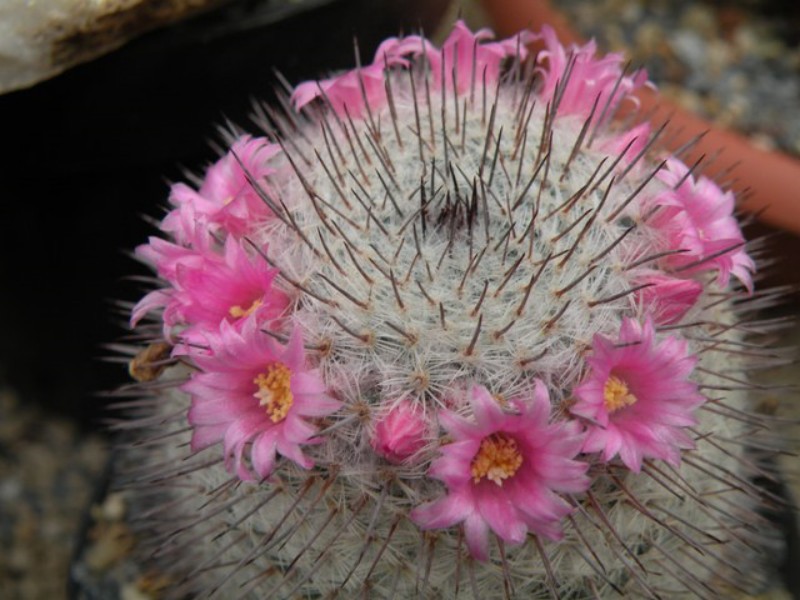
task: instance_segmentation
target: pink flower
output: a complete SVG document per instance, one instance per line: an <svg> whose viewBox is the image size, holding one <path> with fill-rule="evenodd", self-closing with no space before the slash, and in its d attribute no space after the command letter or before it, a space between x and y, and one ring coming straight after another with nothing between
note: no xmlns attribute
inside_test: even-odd
<svg viewBox="0 0 800 600"><path fill-rule="evenodd" d="M174 184L170 192L170 202L177 207L169 212L162 220L160 228L163 232L171 236L178 245L189 246L200 236L209 232L209 224L206 218L197 214L193 200L197 196L196 192L184 184Z"/></svg>
<svg viewBox="0 0 800 600"><path fill-rule="evenodd" d="M702 292L703 286L698 281L677 278L668 276L656 271L645 271L636 275L634 279L637 285L645 284L649 286L639 290L635 295L637 302L645 308L646 314L658 325L671 325L679 322L696 303Z"/></svg>
<svg viewBox="0 0 800 600"><path fill-rule="evenodd" d="M717 283L721 286L727 286L732 273L751 293L753 288L752 275L755 269L755 264L743 248L744 238L737 221L733 215L734 197L731 192L724 192L711 180L703 176L696 180L685 165L678 159L670 158L665 168L656 176L671 188L660 194L651 203L662 206L648 223L664 233L670 248L687 250L682 253L670 256L664 261L667 267L689 273L718 269Z"/></svg>
<svg viewBox="0 0 800 600"><path fill-rule="evenodd" d="M390 462L397 464L401 463L419 451L425 444L429 426L420 409L408 401L403 401L378 420L370 440L370 444L377 453Z"/></svg>
<svg viewBox="0 0 800 600"><path fill-rule="evenodd" d="M387 101L385 87L385 70L394 67L408 68L409 62L408 57L424 55L428 61L434 89L441 90L443 66L446 88L452 91L454 69L459 95L473 88L473 82L476 87L483 85L484 71L488 86L496 82L499 76L500 63L505 59L519 54L521 61L528 55L526 45L535 38L532 33L526 31L501 42L480 43L494 37L490 30L484 28L473 34L460 19L440 50L419 36L409 36L401 39L391 38L383 42L376 52L373 63L326 80L304 82L297 86L291 97L297 111L313 100L324 95L339 116L364 117L367 105L372 110L382 107Z"/></svg>
<svg viewBox="0 0 800 600"><path fill-rule="evenodd" d="M202 263L204 256L215 252L214 247L215 241L206 229L198 228L192 232L191 238L180 244L176 244L158 237L150 237L147 244L143 244L136 248L135 253L138 258L152 265L161 278L171 282L175 281L178 265L188 265Z"/></svg>
<svg viewBox="0 0 800 600"><path fill-rule="evenodd" d="M178 269L175 284L175 291L171 303L175 314L173 323L168 323L167 310L164 316L165 324L186 323L189 327L181 333L183 340L189 340L208 329L216 330L223 321L242 324L250 315L259 325L273 320L284 312L289 303L289 298L272 284L278 271L269 267L260 256L252 257L247 254L236 239L228 238L224 246L224 256L213 254L205 256L206 260L195 268L188 266Z"/></svg>
<svg viewBox="0 0 800 600"><path fill-rule="evenodd" d="M170 202L178 208L164 219L164 230L173 233L180 243L188 230L193 229L191 222L212 224L235 236L245 235L251 231L256 223L267 219L273 214L247 176L263 188L269 190L265 178L276 171L269 163L270 159L280 152L280 146L262 138L252 138L246 135L238 139L226 154L208 169L204 180L198 192L181 182L171 188Z"/></svg>
<svg viewBox="0 0 800 600"><path fill-rule="evenodd" d="M471 421L447 410L441 412L440 421L455 441L441 447L442 456L433 461L428 474L442 481L448 489L448 495L413 509L410 516L423 529L444 528L463 522L467 544L472 555L479 560L487 560L489 528L508 544L522 544L529 532L555 540L563 535L558 521L571 512L570 505L556 493L577 493L585 491L591 483L585 473L588 465L572 459L580 450L584 438L577 422L549 424L550 402L547 390L538 379L529 398L517 398L509 403L514 412L505 412L483 386L473 386L470 401L475 420Z"/></svg>
<svg viewBox="0 0 800 600"><path fill-rule="evenodd" d="M578 400L570 410L590 423L583 447L584 452L602 452L602 460L609 461L618 454L628 468L638 473L645 458L662 459L675 466L680 463L680 450L694 448L694 442L684 429L697 423L693 413L705 400L694 383L688 380L697 359L689 353L686 341L675 337L667 337L657 344L652 321L647 320L643 326L631 319L624 318L618 340L614 342L598 334L593 339L593 354L587 361L591 369L588 378L574 390Z"/></svg>
<svg viewBox="0 0 800 600"><path fill-rule="evenodd" d="M204 261L204 255L213 253L209 236L199 229L192 233L196 248L192 247L190 241L188 246L176 244L157 237L150 237L147 244L137 247L135 253L138 258L152 265L160 277L173 285L176 281L178 268L200 268ZM132 310L131 326L135 326L147 313L164 308L170 303L174 291L171 287L152 291L143 297ZM169 332L171 325L164 323L165 336L169 337Z"/></svg>
<svg viewBox="0 0 800 600"><path fill-rule="evenodd" d="M267 478L274 470L278 454L307 469L313 467L313 461L303 453L302 446L321 442L315 436L317 429L306 418L324 417L336 411L341 404L328 395L327 388L318 370L309 368L306 362L302 336L298 329L293 330L287 346L282 346L269 336L259 331L256 321L251 317L239 331L226 322L222 323L219 334L207 334L208 354L197 354L193 357L201 372L195 374L181 388L193 397L187 420L193 428L192 447L196 451L222 441L227 468L244 480L252 479L251 470L261 479Z"/></svg>
<svg viewBox="0 0 800 600"><path fill-rule="evenodd" d="M164 260L158 272L172 284L171 288L156 290L143 298L134 309L132 321L136 322L147 312L164 307L163 319L166 336L170 336L171 329L177 325L187 325L181 333L182 341L202 343L205 331L216 331L222 322L241 323L250 315L259 324L273 320L283 313L289 303L288 297L272 285L278 270L269 268L262 258L249 256L235 238L228 238L224 243L222 256L211 250L193 252L164 242L156 246L165 248L164 254L172 259L168 263Z"/></svg>
<svg viewBox="0 0 800 600"><path fill-rule="evenodd" d="M381 43L377 50L372 64L348 71L326 80L305 82L298 85L292 94L291 100L298 111L313 100L324 95L338 116L344 117L348 114L354 118L366 117L366 105L375 110L387 102L384 80L384 71L395 66L407 67L408 63L406 55L422 53L423 40L418 36L409 36L404 38L390 38Z"/></svg>
<svg viewBox="0 0 800 600"><path fill-rule="evenodd" d="M458 20L440 50L427 44L426 49L435 89L441 89L442 81L442 62L444 62L444 74L446 89L452 92L454 72L458 94L463 94L473 89L481 89L485 78L486 84L490 87L496 83L499 76L501 62L505 59L519 55L519 61L524 60L528 55L527 45L536 38L530 31L523 31L513 37L498 42L482 43L495 37L493 32L485 28L478 31L473 34L462 20Z"/></svg>
<svg viewBox="0 0 800 600"><path fill-rule="evenodd" d="M544 101L553 101L558 88L563 88L558 105L558 113L563 114L580 114L587 117L597 99L596 120L608 102L609 106L606 112L606 118L624 98L628 97L636 89L647 83L647 73L641 69L630 76L622 76L623 55L616 53L611 53L595 59L596 45L593 40L582 46L572 45L567 51L559 42L554 30L548 26L543 26L541 36L544 41L547 50L540 52L538 60L547 59L547 68L543 69L544 81L540 94ZM563 89L564 79L568 76L567 86Z"/></svg>

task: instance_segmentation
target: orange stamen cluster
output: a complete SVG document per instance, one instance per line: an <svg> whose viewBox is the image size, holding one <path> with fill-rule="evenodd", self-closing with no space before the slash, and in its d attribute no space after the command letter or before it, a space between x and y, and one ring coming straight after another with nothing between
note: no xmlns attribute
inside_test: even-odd
<svg viewBox="0 0 800 600"><path fill-rule="evenodd" d="M266 407L266 411L273 423L277 423L285 419L293 404L293 395L290 388L291 370L283 363L277 362L268 366L265 372L259 374L253 381L258 386L258 390L253 396L260 400L260 405Z"/></svg>
<svg viewBox="0 0 800 600"><path fill-rule="evenodd" d="M517 441L503 433L495 433L483 439L479 449L471 464L471 472L474 483L478 483L484 477L492 481L498 486L502 486L504 480L514 475L522 464L523 458L519 450Z"/></svg>
<svg viewBox="0 0 800 600"><path fill-rule="evenodd" d="M609 413L613 413L621 409L636 403L638 399L630 391L626 382L617 376L611 375L605 383L603 395L605 407Z"/></svg>
<svg viewBox="0 0 800 600"><path fill-rule="evenodd" d="M263 304L263 300L260 298L253 301L250 306L246 309L239 305L235 305L230 308L229 311L230 316L234 318L241 318L249 316Z"/></svg>

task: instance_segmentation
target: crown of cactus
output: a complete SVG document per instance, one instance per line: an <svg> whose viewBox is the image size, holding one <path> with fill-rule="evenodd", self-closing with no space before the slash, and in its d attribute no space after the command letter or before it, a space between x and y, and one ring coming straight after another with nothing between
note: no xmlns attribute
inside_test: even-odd
<svg viewBox="0 0 800 600"><path fill-rule="evenodd" d="M140 416L123 426L142 430L126 453L141 524L149 531L147 551L171 572L175 595L281 598L359 593L368 597L604 597L610 595L718 597L720 590L756 590L768 575L758 563L769 525L760 514L766 494L751 481L766 468L753 448L768 448L758 437L765 427L744 372L773 358L755 339L747 315L775 299L752 291L753 264L733 212L734 196L676 157L658 154L660 130L645 124L624 128L614 117L647 82L645 72L627 73L620 55L596 56L594 44L564 49L549 29L495 42L487 29L473 33L459 21L440 49L418 35L384 41L371 63L325 80L303 83L284 98L283 110L261 110L262 137L240 136L195 186L174 184L161 232L136 252L157 271L161 284L134 307L133 323L165 339L133 363L144 382L128 393L153 395L130 403ZM545 48L532 58L525 48L534 40ZM159 364L174 365L154 379Z"/></svg>

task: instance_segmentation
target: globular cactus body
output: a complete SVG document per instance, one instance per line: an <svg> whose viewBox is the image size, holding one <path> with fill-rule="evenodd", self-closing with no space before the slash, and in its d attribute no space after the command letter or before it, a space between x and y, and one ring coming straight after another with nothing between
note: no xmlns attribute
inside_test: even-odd
<svg viewBox="0 0 800 600"><path fill-rule="evenodd" d="M299 85L285 114L263 114L264 138L241 137L207 173L199 189L176 184L162 229L172 241L155 238L138 250L167 284L147 295L134 310L134 322L157 314L157 330L172 346L173 367L133 391L153 397L135 402L143 434L124 454L151 557L170 567L176 595L235 597L443 597L714 597L719 590L754 590L765 582L757 551L770 535L752 479L764 466L741 442L764 431L744 371L770 359L755 339L744 339L746 312L772 300L752 293L753 264L733 214L733 196L673 157L657 156L657 137L646 124L623 130L612 117L647 78L622 72L620 56L597 58L592 45L564 50L549 30L497 42L458 23L441 50L417 35L386 41L371 64L328 80ZM547 50L527 62L525 46L537 38Z"/></svg>

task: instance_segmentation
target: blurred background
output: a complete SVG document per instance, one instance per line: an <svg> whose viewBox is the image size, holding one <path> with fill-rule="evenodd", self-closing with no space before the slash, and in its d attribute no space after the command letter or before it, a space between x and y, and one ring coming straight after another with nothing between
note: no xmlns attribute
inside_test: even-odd
<svg viewBox="0 0 800 600"><path fill-rule="evenodd" d="M68 0L33 3L10 0L0 9L0 118L3 151L0 208L0 562L0 598L61 598L67 595L68 569L76 549L91 546L98 569L115 565L133 540L115 518L121 508L94 495L102 487L109 455L103 393L128 381L125 364L106 360L114 354L106 347L129 334L119 303L137 301L144 288L129 276L149 274L129 254L154 231L143 216L161 218L169 184L214 159L219 126L229 120L247 129L253 99L271 100L278 70L291 84L354 65L354 37L363 61L369 61L380 39L421 28L434 39L460 15L474 28L492 24L478 0L114 0L92 4ZM558 4L576 30L587 38L594 36L603 50L621 50L646 68L663 93L718 124L744 133L756 144L800 157L800 9L794 0L561 0ZM798 283L800 276L795 264L800 240L756 224L745 231L752 238L767 235L774 263L765 268L763 285ZM157 597L158 584L140 579L109 584L102 597L131 600ZM771 380L799 380L800 376L791 367L768 375ZM789 296L781 314L797 314L797 296ZM784 343L800 342L800 331L787 330ZM785 404L800 417L795 392ZM787 458L786 470L797 469L798 458Z"/></svg>

